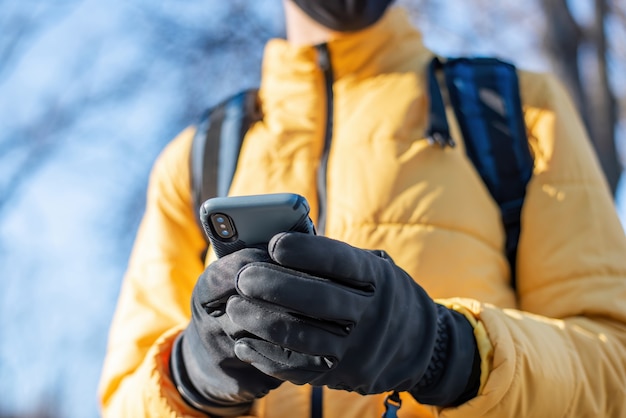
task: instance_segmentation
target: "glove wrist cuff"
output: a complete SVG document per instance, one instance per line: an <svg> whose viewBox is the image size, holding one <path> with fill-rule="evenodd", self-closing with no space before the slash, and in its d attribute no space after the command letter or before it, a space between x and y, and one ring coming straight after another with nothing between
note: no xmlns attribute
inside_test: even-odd
<svg viewBox="0 0 626 418"><path fill-rule="evenodd" d="M182 353L181 345L184 334L179 335L174 343L170 357L170 373L177 390L185 402L192 407L207 414L212 417L225 417L241 415L247 413L250 409L253 403L235 404L221 403L208 399L197 390L191 381L187 372Z"/></svg>
<svg viewBox="0 0 626 418"><path fill-rule="evenodd" d="M413 390L418 391L434 386L438 383L442 376L445 365L450 337L450 330L447 322L447 315L442 314L441 310L446 308L440 305L436 305L437 311L436 338L430 361L424 374Z"/></svg>
<svg viewBox="0 0 626 418"><path fill-rule="evenodd" d="M437 305L437 335L436 340L428 367L422 378L410 392L417 401L424 404L443 406L456 406L476 396L480 383L480 358L472 326L464 316L441 305Z"/></svg>

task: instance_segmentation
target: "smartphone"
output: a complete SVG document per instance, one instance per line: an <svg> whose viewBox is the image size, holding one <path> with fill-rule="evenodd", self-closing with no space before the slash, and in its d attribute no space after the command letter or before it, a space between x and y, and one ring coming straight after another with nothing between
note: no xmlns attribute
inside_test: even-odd
<svg viewBox="0 0 626 418"><path fill-rule="evenodd" d="M271 238L278 233L292 231L315 234L314 224L309 216L310 206L304 197L293 193L269 194L211 198L203 203L200 210L200 218L205 232L211 243L218 258L247 247L268 243Z"/></svg>

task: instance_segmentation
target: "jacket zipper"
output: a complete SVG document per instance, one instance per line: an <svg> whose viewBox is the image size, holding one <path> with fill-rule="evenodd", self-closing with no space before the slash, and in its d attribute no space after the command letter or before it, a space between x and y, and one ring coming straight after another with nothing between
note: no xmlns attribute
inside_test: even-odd
<svg viewBox="0 0 626 418"><path fill-rule="evenodd" d="M323 409L322 411L323 403L323 387L319 386L313 386L311 394L311 418L323 418Z"/></svg>
<svg viewBox="0 0 626 418"><path fill-rule="evenodd" d="M326 227L327 203L327 175L329 154L332 141L334 121L334 96L333 92L334 76L332 69L330 53L327 44L316 45L318 64L324 75L326 104L326 122L324 134L324 146L317 172L318 218L316 228L318 234L323 235ZM311 393L311 418L323 418L323 387L313 386ZM398 393L394 392L391 400L385 399L385 409L384 418L395 418L398 410L401 404Z"/></svg>
<svg viewBox="0 0 626 418"><path fill-rule="evenodd" d="M333 89L334 77L332 69L330 53L327 44L316 45L318 64L324 75L326 104L326 122L324 134L324 145L317 172L317 183L318 205L319 209L316 229L320 235L324 234L326 227L327 205L327 174L329 154L332 140L334 119L334 100Z"/></svg>
<svg viewBox="0 0 626 418"><path fill-rule="evenodd" d="M327 44L321 44L316 46L318 64L323 73L324 77L326 105L326 113L324 133L324 144L317 172L317 177L318 217L316 228L318 234L323 235L326 228L327 202L327 177L328 159L332 140L333 128L334 101L333 88L334 78L330 59L330 55ZM311 398L311 418L323 418L323 387L312 387Z"/></svg>

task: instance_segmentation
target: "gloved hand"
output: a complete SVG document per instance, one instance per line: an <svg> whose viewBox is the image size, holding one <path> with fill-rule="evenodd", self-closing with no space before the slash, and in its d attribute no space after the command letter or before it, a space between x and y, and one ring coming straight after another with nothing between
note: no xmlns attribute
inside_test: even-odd
<svg viewBox="0 0 626 418"><path fill-rule="evenodd" d="M230 297L226 309L227 315L233 323L250 334L236 338L235 351L238 358L270 376L298 384L306 383L368 394L390 391L409 391L419 402L442 406L459 404L475 396L478 389L480 374L480 361L472 327L465 317L434 302L418 284L383 252L365 251L325 237L294 233L282 233L274 237L269 245L269 254L274 262L257 262L244 266L237 276L237 296Z"/></svg>
<svg viewBox="0 0 626 418"><path fill-rule="evenodd" d="M256 262L271 263L267 251L260 249L244 249L213 262L198 279L192 295L192 318L188 326L175 342L170 359L170 366L172 377L182 397L192 406L211 415L228 416L245 414L250 408L253 400L261 397L281 384L282 380L266 375L254 367L238 359L234 352L235 339L249 336L247 332L232 322L226 313L226 302L236 294L235 285L235 278L241 268L250 263Z"/></svg>

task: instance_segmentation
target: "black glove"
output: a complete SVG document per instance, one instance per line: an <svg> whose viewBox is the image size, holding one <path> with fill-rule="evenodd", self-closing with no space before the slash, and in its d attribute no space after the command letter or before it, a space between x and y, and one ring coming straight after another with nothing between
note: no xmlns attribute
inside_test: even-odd
<svg viewBox="0 0 626 418"><path fill-rule="evenodd" d="M253 262L271 262L266 250L256 249L244 249L213 262L198 279L192 295L192 318L188 326L175 342L170 359L170 365L172 377L182 397L191 405L200 410L213 415L226 416L245 414L250 408L253 400L261 397L280 385L282 381L261 372L256 368L238 359L234 352L235 339L250 335L232 322L226 313L226 305L229 298L236 294L235 285L236 275L243 266Z"/></svg>
<svg viewBox="0 0 626 418"><path fill-rule="evenodd" d="M464 316L435 303L418 284L383 252L365 251L325 237L294 233L283 233L274 237L269 245L269 254L274 262L258 262L247 265L239 273L237 280L238 295L229 299L226 309L229 319L252 335L237 338L235 349L237 357L271 376L298 384L306 383L368 394L390 391L409 391L419 402L443 406L459 404L476 395L480 376L480 361L472 327Z"/></svg>

